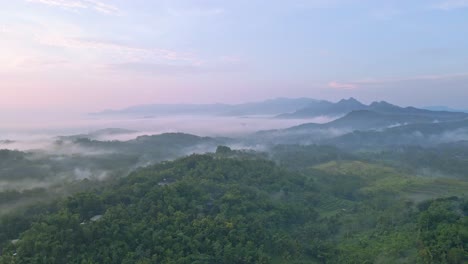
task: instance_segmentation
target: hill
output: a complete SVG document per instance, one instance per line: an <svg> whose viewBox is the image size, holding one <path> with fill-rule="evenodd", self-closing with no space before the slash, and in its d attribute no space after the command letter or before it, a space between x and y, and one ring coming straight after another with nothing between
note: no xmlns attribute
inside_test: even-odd
<svg viewBox="0 0 468 264"><path fill-rule="evenodd" d="M216 154L192 156L140 169L130 175L107 186L92 188L45 207L36 207L18 214L0 218L0 263L71 263L299 263L432 263L462 263L466 258L468 201L455 196L442 198L447 193L464 195L466 183L428 180L405 174L393 168L359 161L331 161L296 172L291 172L263 159L235 156L228 158ZM415 204L414 194L421 194L432 199Z"/></svg>
<svg viewBox="0 0 468 264"><path fill-rule="evenodd" d="M380 129L412 123L424 123L433 122L433 119L424 116L416 115L409 115L389 114L365 110L360 110L356 111L353 111L343 117L324 124L305 124L294 127L288 128L289 131L311 128L334 129L344 129L353 131L356 130L367 130Z"/></svg>
<svg viewBox="0 0 468 264"><path fill-rule="evenodd" d="M366 110L359 110L353 111L346 115L333 121L324 124L308 123L284 129L278 130L261 131L257 133L252 137L251 141L264 143L273 142L276 144L308 144L329 143L329 140L336 137L345 136L350 133L357 131L380 131L395 127L404 126L410 124L433 124L434 118L419 114L392 114L377 112Z"/></svg>
<svg viewBox="0 0 468 264"><path fill-rule="evenodd" d="M423 123L409 124L391 128L385 129L381 131L355 131L329 140L328 143L331 144L346 148L380 148L402 146L408 145L431 146L446 143L467 140L468 138L468 120L464 120L462 121L432 123Z"/></svg>
<svg viewBox="0 0 468 264"><path fill-rule="evenodd" d="M334 103L327 101L319 101L306 107L296 111L292 113L287 113L279 115L278 114L278 118L307 118L323 116L338 116L346 114L352 111L358 110L362 110L367 109L365 105L353 98L343 99L336 103Z"/></svg>
<svg viewBox="0 0 468 264"><path fill-rule="evenodd" d="M79 194L66 200L57 211L32 224L31 228L22 234L18 241L4 249L0 263L11 263L13 257L17 263L104 263L172 263L272 263L275 259L304 260L314 260L315 245L311 244L313 237L303 237L299 244L297 239L302 225L313 225L317 220L317 215L312 208L306 208L307 200L302 199L306 193L311 193L314 189L303 176L285 171L275 166L272 162L255 160L218 159L208 156L192 156L173 163L167 163L139 170L103 192Z"/></svg>
<svg viewBox="0 0 468 264"><path fill-rule="evenodd" d="M247 140L254 143L271 144L335 144L342 145L347 142L356 145L362 144L367 145L380 145L379 140L383 140L381 146L394 142L399 145L406 144L416 144L422 140L418 138L413 142L414 137L408 136L400 139L394 138L388 140L380 137L388 137L395 134L406 135L413 133L418 134L420 129L427 134L431 131L436 135L444 133L444 140L435 141L431 143L440 143L467 139L462 131L465 126L466 128L467 116L463 113L435 112L411 107L403 108L383 102L375 102L366 108L374 110L355 110L337 119L324 124L312 123L307 123L284 129L277 130L259 131ZM352 105L357 105L353 99L349 99ZM453 137L451 139L447 133L452 133ZM428 143L429 139L422 139ZM370 136L367 142L366 136Z"/></svg>

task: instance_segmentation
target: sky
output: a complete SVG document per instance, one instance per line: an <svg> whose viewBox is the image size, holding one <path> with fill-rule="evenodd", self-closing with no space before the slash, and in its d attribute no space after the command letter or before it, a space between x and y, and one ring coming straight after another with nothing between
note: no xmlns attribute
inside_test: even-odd
<svg viewBox="0 0 468 264"><path fill-rule="evenodd" d="M468 0L237 0L233 1L205 0L0 0L0 111L31 111L35 109L70 112L89 112L149 103L235 103L261 100L278 97L308 97L334 101L351 96L368 103L375 100L386 100L399 105L429 106L440 105L468 109Z"/></svg>

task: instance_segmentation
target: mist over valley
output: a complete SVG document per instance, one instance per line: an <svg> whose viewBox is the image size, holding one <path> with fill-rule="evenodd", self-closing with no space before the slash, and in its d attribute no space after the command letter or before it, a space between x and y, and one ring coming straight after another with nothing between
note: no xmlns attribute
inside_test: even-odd
<svg viewBox="0 0 468 264"><path fill-rule="evenodd" d="M138 0L1 0L0 17L0 264L398 264L467 264L468 260L468 0L385 1L358 0L272 0L202 1L180 0L160 1Z"/></svg>

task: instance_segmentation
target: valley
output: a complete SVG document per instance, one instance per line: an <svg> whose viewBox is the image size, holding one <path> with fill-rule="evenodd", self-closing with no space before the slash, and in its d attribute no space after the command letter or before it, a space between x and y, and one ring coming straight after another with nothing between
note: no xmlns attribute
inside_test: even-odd
<svg viewBox="0 0 468 264"><path fill-rule="evenodd" d="M388 263L430 263L436 259L442 263L463 263L466 255L465 247L468 242L467 210L468 180L468 150L464 140L468 138L468 124L462 114L411 110L417 114L373 112L369 110L353 110L336 120L321 124L308 123L284 129L246 133L239 137L205 137L182 133L167 133L156 135L144 135L133 129L104 129L89 133L52 138L45 149L15 150L1 149L0 194L0 263L114 263L113 259L122 259L122 263L322 263L360 263L364 261ZM450 232L459 234L447 240L432 240L428 237L447 236ZM126 140L106 139L130 134L135 138ZM443 115L447 120L434 122ZM10 140L4 146L17 141Z"/></svg>

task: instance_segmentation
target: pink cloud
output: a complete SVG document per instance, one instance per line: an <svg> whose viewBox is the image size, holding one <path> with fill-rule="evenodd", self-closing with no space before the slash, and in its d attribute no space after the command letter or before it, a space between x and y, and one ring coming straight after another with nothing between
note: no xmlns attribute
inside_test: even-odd
<svg viewBox="0 0 468 264"><path fill-rule="evenodd" d="M352 83L342 83L334 81L330 82L329 81L328 86L329 88L338 89L355 89L359 87L356 84Z"/></svg>

